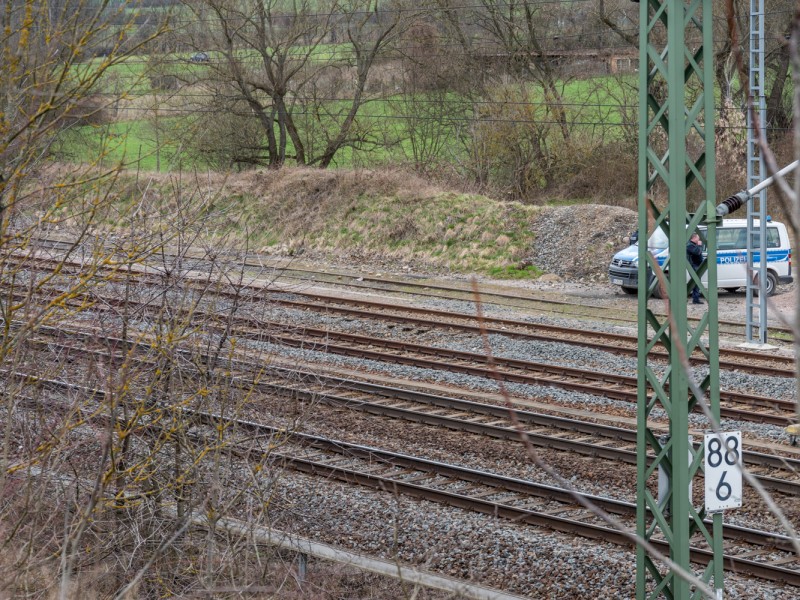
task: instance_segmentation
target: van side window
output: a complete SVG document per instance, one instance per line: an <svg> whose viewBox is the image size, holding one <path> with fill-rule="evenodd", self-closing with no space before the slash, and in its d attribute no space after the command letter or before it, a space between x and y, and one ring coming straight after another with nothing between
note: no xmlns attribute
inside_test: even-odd
<svg viewBox="0 0 800 600"><path fill-rule="evenodd" d="M744 250L747 246L747 232L745 228L720 228L717 230L718 236L718 242L717 246L720 251L737 249L738 250ZM768 248L779 248L781 244L779 232L777 228L768 226L767 231ZM754 235L753 243L755 247L759 242L759 235L757 230Z"/></svg>
<svg viewBox="0 0 800 600"><path fill-rule="evenodd" d="M780 247L780 237L778 229L774 227L767 227L767 248L776 248ZM759 242L759 233L755 231L753 240L754 248Z"/></svg>
<svg viewBox="0 0 800 600"><path fill-rule="evenodd" d="M743 228L721 228L717 230L718 240L717 246L719 250L746 249L746 230Z"/></svg>

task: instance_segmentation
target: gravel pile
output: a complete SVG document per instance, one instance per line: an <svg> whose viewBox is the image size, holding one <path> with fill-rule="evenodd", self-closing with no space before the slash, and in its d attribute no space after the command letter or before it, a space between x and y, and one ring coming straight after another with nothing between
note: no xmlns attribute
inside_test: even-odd
<svg viewBox="0 0 800 600"><path fill-rule="evenodd" d="M625 246L624 238L637 228L637 214L632 210L618 207L591 205L575 205L571 206L547 208L538 213L530 228L534 235L532 243L531 262L544 271L572 281L607 282L609 262L614 253Z"/></svg>

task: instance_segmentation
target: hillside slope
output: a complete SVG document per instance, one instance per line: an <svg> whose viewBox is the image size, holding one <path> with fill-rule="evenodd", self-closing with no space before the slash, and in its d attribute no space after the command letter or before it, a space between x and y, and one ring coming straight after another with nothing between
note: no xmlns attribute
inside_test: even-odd
<svg viewBox="0 0 800 600"><path fill-rule="evenodd" d="M310 169L286 169L233 175L220 182L230 214L248 215L250 230L257 232L252 241L261 252L369 263L432 272L493 274L500 277L504 271L523 278L539 273L577 281L601 281L606 279L609 260L625 243L623 238L636 228L636 212L625 208L585 203L555 207L527 205L442 189L407 173L394 171L325 171Z"/></svg>
<svg viewBox="0 0 800 600"><path fill-rule="evenodd" d="M112 186L112 205L106 210L101 230L118 231L135 218L137 227L180 227L189 238L225 249L245 248L265 254L317 259L432 274L473 274L498 278L533 279L540 277L581 282L605 281L611 256L626 244L623 238L636 228L636 212L623 207L578 203L567 206L549 206L497 200L483 195L446 189L407 172L394 170L325 170L289 167L277 170L257 170L234 174L208 173L189 174L123 173ZM64 227L83 225L80 201L73 209L66 206L60 213ZM63 175L56 164L40 174L39 184L57 183Z"/></svg>

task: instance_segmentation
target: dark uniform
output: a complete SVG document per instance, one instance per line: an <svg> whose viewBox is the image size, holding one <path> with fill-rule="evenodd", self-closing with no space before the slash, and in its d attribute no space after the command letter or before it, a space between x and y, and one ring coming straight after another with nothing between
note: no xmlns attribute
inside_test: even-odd
<svg viewBox="0 0 800 600"><path fill-rule="evenodd" d="M694 234L687 244L686 252L687 256L687 261L695 272L703 264L702 247L699 239L699 235ZM694 285L692 289L692 304L702 304L703 302L700 297L700 292L698 286Z"/></svg>

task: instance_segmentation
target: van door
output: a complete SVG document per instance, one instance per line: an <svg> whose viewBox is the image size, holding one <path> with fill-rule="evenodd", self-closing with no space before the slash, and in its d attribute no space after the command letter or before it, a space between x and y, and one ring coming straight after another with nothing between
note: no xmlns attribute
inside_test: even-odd
<svg viewBox="0 0 800 600"><path fill-rule="evenodd" d="M745 277L747 259L746 254L746 228L742 227L717 228L717 271L718 287L723 288L744 286L746 282Z"/></svg>
<svg viewBox="0 0 800 600"><path fill-rule="evenodd" d="M781 236L778 227L772 226L767 226L767 255L768 269L777 271L778 275L784 275L784 269L788 270L788 249L782 249ZM754 267L759 265L760 261L759 252L754 255ZM759 243L759 235L757 231L754 237L754 245Z"/></svg>

